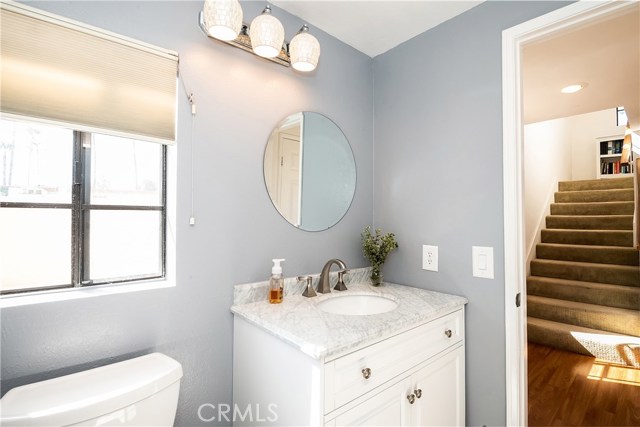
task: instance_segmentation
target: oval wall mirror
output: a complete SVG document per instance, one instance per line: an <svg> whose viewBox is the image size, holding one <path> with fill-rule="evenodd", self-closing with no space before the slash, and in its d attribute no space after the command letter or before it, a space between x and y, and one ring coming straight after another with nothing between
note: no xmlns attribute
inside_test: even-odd
<svg viewBox="0 0 640 427"><path fill-rule="evenodd" d="M356 182L356 170L354 157L349 142L341 130L333 121L321 114L313 112L300 112L291 115L280 122L273 130L268 140L264 157L264 177L267 191L277 211L292 225L305 231L319 231L328 229L340 221L349 209L355 192Z"/></svg>

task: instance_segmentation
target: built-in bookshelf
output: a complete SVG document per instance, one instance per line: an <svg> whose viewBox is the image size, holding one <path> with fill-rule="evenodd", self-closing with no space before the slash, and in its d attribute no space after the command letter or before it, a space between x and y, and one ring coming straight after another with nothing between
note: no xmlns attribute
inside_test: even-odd
<svg viewBox="0 0 640 427"><path fill-rule="evenodd" d="M631 156L629 163L621 164L621 158L623 143L623 136L615 136L617 137L598 138L596 145L596 158L597 178L606 178L626 176L630 176L633 172L633 152Z"/></svg>

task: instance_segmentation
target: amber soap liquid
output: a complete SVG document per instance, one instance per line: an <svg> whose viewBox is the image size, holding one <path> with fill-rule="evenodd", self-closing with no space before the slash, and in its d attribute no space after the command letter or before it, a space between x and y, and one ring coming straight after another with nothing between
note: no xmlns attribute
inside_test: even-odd
<svg viewBox="0 0 640 427"><path fill-rule="evenodd" d="M270 292L269 298L269 302L273 304L280 303L282 302L283 298L283 290L281 289L271 289Z"/></svg>

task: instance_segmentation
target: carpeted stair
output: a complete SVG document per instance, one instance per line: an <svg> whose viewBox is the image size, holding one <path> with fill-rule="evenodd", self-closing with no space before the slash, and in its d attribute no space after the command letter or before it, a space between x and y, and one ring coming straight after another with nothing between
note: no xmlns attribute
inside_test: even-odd
<svg viewBox="0 0 640 427"><path fill-rule="evenodd" d="M634 197L633 178L608 179L561 182L546 220L546 229L541 232L541 243L536 246L536 258L531 263L531 274L527 280L528 337L530 341L633 366L640 367L640 252L633 247L633 227Z"/></svg>

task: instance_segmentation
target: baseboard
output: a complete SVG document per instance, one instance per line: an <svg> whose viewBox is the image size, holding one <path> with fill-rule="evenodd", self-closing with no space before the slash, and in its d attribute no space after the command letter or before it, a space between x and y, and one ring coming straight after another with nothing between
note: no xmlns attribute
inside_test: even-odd
<svg viewBox="0 0 640 427"><path fill-rule="evenodd" d="M530 276L530 268L531 260L535 258L535 249L537 244L541 243L541 231L546 228L546 218L550 213L550 206L554 198L555 193L558 186L559 179L555 178L548 192L544 207L539 216L536 230L531 243L530 243L527 251L526 268L526 275Z"/></svg>

